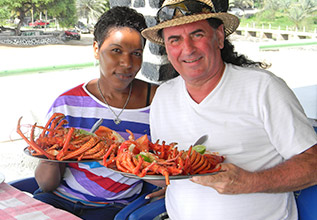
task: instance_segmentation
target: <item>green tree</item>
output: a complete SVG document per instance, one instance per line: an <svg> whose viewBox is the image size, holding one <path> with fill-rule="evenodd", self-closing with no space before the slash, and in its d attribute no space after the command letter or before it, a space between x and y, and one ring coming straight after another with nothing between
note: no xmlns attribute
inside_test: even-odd
<svg viewBox="0 0 317 220"><path fill-rule="evenodd" d="M293 0L277 0L279 1L273 0L263 0L262 5L261 11L259 15L258 14L259 19L263 19L261 18L268 19L274 19L278 13L282 11L287 10L288 7L290 7L292 1L295 1Z"/></svg>
<svg viewBox="0 0 317 220"><path fill-rule="evenodd" d="M285 11L290 8L294 0L280 0L279 3L278 7L283 11Z"/></svg>
<svg viewBox="0 0 317 220"><path fill-rule="evenodd" d="M300 28L302 21L309 17L313 15L317 8L317 0L278 0L280 1L272 0L265 0L264 4L264 8L263 12L270 12L270 14L266 13L268 16L273 18L277 15L275 14L278 13L283 16L287 16L295 25L298 29Z"/></svg>
<svg viewBox="0 0 317 220"><path fill-rule="evenodd" d="M77 12L79 17L79 18L83 18L87 20L87 24L89 24L91 22L95 22L101 15L106 9L108 2L109 1L103 0L77 0L76 3Z"/></svg>
<svg viewBox="0 0 317 220"><path fill-rule="evenodd" d="M76 0L53 0L46 4L45 6L48 11L48 15L57 18L58 21L61 27L67 27L74 26L76 23L78 19L76 9Z"/></svg>
<svg viewBox="0 0 317 220"><path fill-rule="evenodd" d="M315 0L297 0L292 2L286 11L291 20L295 23L297 29L298 28L299 30L301 22L306 18L311 16L316 10L317 12L317 1Z"/></svg>
<svg viewBox="0 0 317 220"><path fill-rule="evenodd" d="M235 8L245 9L248 8L253 8L254 4L254 0L230 0L229 2L229 6Z"/></svg>
<svg viewBox="0 0 317 220"><path fill-rule="evenodd" d="M26 13L30 11L34 3L24 0L17 0L13 1L9 0L0 0L0 7L6 7L9 11L13 11L15 13L15 17L16 17L20 20L16 28L16 35L20 35L20 29L22 25L23 21L26 16Z"/></svg>
<svg viewBox="0 0 317 220"><path fill-rule="evenodd" d="M0 20L9 19L10 17L10 13L8 9L6 8L8 7L3 7L1 8L0 9Z"/></svg>
<svg viewBox="0 0 317 220"><path fill-rule="evenodd" d="M21 27L25 18L28 13L30 13L31 9L35 12L40 12L47 11L47 15L53 16L58 18L62 25L74 24L76 19L75 0L31 0L33 1L27 0L0 0L0 8L6 7L10 11L14 13L16 17L20 20L16 28L16 35L20 35L21 31Z"/></svg>
<svg viewBox="0 0 317 220"><path fill-rule="evenodd" d="M254 7L259 9L262 8L263 8L264 2L264 0L254 0Z"/></svg>

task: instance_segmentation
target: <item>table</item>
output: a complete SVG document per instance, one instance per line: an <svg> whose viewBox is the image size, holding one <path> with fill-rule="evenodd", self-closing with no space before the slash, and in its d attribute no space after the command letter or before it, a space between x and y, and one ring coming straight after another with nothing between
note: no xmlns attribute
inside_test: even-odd
<svg viewBox="0 0 317 220"><path fill-rule="evenodd" d="M48 219L57 220L63 219L64 220L79 220L80 218L70 213L60 209L58 209L50 205L44 203L35 199L23 192L15 188L4 182L0 184L0 220L11 220L15 219L22 220L44 220Z"/></svg>

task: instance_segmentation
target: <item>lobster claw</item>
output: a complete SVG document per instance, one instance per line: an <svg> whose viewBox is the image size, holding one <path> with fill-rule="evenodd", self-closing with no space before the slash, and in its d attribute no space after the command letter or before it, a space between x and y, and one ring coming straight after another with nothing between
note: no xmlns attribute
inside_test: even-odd
<svg viewBox="0 0 317 220"><path fill-rule="evenodd" d="M99 128L94 132L97 136L102 137L108 140L112 140L114 144L115 143L121 143L125 141L125 140L120 134L113 130L107 127L103 126L99 126Z"/></svg>
<svg viewBox="0 0 317 220"><path fill-rule="evenodd" d="M146 134L142 136L137 139L136 141L138 144L138 149L141 151L145 152L149 152L150 148L150 142L148 138L148 135Z"/></svg>

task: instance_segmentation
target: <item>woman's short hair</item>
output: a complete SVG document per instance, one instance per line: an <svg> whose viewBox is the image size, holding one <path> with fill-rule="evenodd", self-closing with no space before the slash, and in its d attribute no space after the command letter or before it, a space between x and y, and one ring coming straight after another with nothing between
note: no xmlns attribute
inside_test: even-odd
<svg viewBox="0 0 317 220"><path fill-rule="evenodd" d="M147 28L146 22L144 17L142 14L131 8L123 6L117 6L110 9L103 14L98 20L94 27L94 41L98 42L98 46L100 47L101 46L108 35L110 29L114 28L127 27L134 29L141 33L141 31ZM144 45L145 43L145 38L143 38L144 40Z"/></svg>

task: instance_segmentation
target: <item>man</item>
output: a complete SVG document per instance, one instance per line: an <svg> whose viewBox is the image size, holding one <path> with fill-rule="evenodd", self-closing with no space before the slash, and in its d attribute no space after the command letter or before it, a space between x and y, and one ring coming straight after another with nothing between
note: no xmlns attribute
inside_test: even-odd
<svg viewBox="0 0 317 220"><path fill-rule="evenodd" d="M254 220L297 219L296 205L292 191L315 185L317 181L317 137L295 96L283 80L258 67L266 67L263 63L251 61L233 51L233 47L226 38L238 27L239 22L236 17L227 13L228 1L205 0L195 1L166 0L157 14L159 25L145 29L142 33L148 40L165 46L169 60L180 76L165 83L159 87L152 103L150 117L151 135L153 142L157 139L178 143L180 149L186 149L201 135L208 134L209 138L204 144L208 150L218 152L226 157L225 163L221 164L221 171L214 175L196 176L190 179L171 181L166 192L166 207L170 219L233 219Z"/></svg>

